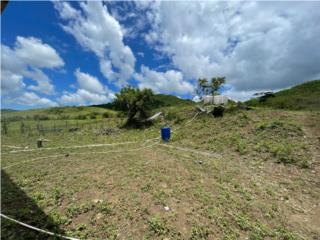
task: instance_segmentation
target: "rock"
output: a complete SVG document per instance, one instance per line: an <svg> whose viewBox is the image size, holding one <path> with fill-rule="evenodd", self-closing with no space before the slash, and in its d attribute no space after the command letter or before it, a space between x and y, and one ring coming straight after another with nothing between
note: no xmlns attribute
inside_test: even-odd
<svg viewBox="0 0 320 240"><path fill-rule="evenodd" d="M98 203L102 203L104 201L100 199L95 199L94 198L93 203L97 204Z"/></svg>
<svg viewBox="0 0 320 240"><path fill-rule="evenodd" d="M167 211L171 210L170 209L168 206L164 206L164 210Z"/></svg>
<svg viewBox="0 0 320 240"><path fill-rule="evenodd" d="M98 213L95 217L96 220L99 220L103 218L103 214L102 213Z"/></svg>

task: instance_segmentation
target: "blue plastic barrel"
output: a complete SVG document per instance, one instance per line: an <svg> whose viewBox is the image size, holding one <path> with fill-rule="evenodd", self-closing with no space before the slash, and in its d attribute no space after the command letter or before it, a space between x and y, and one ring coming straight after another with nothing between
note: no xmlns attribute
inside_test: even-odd
<svg viewBox="0 0 320 240"><path fill-rule="evenodd" d="M162 128L161 129L161 134L162 140L167 141L169 141L171 136L171 129L168 127L164 127Z"/></svg>

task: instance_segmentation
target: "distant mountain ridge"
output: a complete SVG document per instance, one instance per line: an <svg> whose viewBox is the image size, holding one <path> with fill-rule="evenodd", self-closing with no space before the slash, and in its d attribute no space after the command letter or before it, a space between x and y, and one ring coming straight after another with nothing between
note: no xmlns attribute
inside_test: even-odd
<svg viewBox="0 0 320 240"><path fill-rule="evenodd" d="M155 101L152 108L167 107L179 105L186 105L193 104L193 101L189 99L182 99L178 97L172 95L162 94L156 94L155 97ZM111 101L111 103L96 105L91 105L91 107L100 107L115 110L115 107L113 103Z"/></svg>
<svg viewBox="0 0 320 240"><path fill-rule="evenodd" d="M14 112L18 111L20 110L10 109L1 109L1 113Z"/></svg>
<svg viewBox="0 0 320 240"><path fill-rule="evenodd" d="M265 99L261 98L255 98L250 100L245 103L250 106L265 107L275 108L279 109L300 110L320 110L320 80L312 80L314 81L309 81L302 84L297 85L289 89L283 90L272 94Z"/></svg>

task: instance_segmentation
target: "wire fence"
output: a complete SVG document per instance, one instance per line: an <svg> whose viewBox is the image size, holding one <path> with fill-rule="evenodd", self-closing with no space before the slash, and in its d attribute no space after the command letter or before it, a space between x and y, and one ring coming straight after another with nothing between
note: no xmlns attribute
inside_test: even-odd
<svg viewBox="0 0 320 240"><path fill-rule="evenodd" d="M76 132L82 130L86 130L101 129L111 127L120 127L124 124L125 120L124 118L106 118L104 119L96 119L92 120L88 119L84 120L72 120L74 119L66 120L31 120L15 121L11 122L3 119L1 123L1 131L2 135L29 135L27 136L38 135L43 136L48 134L52 134L62 132Z"/></svg>

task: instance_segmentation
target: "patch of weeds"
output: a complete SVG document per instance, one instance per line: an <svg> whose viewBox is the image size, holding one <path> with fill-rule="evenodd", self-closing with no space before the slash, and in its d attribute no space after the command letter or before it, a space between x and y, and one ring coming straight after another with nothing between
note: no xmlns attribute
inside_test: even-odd
<svg viewBox="0 0 320 240"><path fill-rule="evenodd" d="M167 225L167 224L166 220L161 218L157 215L148 219L148 226L149 230L159 236L168 234L170 231Z"/></svg>
<svg viewBox="0 0 320 240"><path fill-rule="evenodd" d="M244 199L248 201L254 200L253 199L253 197L250 192L249 192L240 185L236 183L234 186L237 192L239 192Z"/></svg>
<svg viewBox="0 0 320 240"><path fill-rule="evenodd" d="M268 238L266 237L271 237L271 238L275 236L275 233L265 225L261 223L259 221L253 225L249 237L250 240L262 240Z"/></svg>
<svg viewBox="0 0 320 240"><path fill-rule="evenodd" d="M211 199L212 199L209 193L205 191L202 187L198 186L195 190L193 194L194 196L195 197L201 202L205 205L207 205L211 203Z"/></svg>
<svg viewBox="0 0 320 240"><path fill-rule="evenodd" d="M294 240L301 239L293 233L284 228L279 228L281 229L277 229L276 232L278 238L284 240ZM315 237L314 239L316 239Z"/></svg>
<svg viewBox="0 0 320 240"><path fill-rule="evenodd" d="M286 122L276 120L274 121L268 122L264 122L260 124L256 127L256 131L260 132L264 132L268 131L277 132L281 135L286 136L302 136L303 134L303 132L302 127L294 123Z"/></svg>
<svg viewBox="0 0 320 240"><path fill-rule="evenodd" d="M282 128L284 127L284 123L279 121L273 121L271 122L266 122L259 124L256 128L256 129L261 131L265 130L269 130L273 129Z"/></svg>
<svg viewBox="0 0 320 240"><path fill-rule="evenodd" d="M51 195L55 202L57 203L63 196L63 190L59 187L55 186L52 190Z"/></svg>
<svg viewBox="0 0 320 240"><path fill-rule="evenodd" d="M193 227L192 225L190 240L197 240L204 239L208 239L209 233L210 235L210 231L209 227L201 225L194 225Z"/></svg>
<svg viewBox="0 0 320 240"><path fill-rule="evenodd" d="M53 222L54 222L59 225L67 225L72 222L71 221L71 220L64 216L61 216L58 212L57 210L53 209L49 212L49 216L52 218Z"/></svg>
<svg viewBox="0 0 320 240"><path fill-rule="evenodd" d="M247 231L251 229L251 225L249 219L245 216L241 214L239 214L234 217L235 222L237 223L241 230Z"/></svg>
<svg viewBox="0 0 320 240"><path fill-rule="evenodd" d="M158 204L165 205L166 200L168 196L167 195L163 190L158 191L154 192L153 197L156 203Z"/></svg>
<svg viewBox="0 0 320 240"><path fill-rule="evenodd" d="M238 152L242 155L246 153L247 146L246 142L242 139L239 139L236 144L236 151Z"/></svg>
<svg viewBox="0 0 320 240"><path fill-rule="evenodd" d="M225 218L219 218L217 224L219 228L220 228L224 235L223 238L225 240L234 240L239 239L239 234L232 229L232 226L229 220Z"/></svg>
<svg viewBox="0 0 320 240"><path fill-rule="evenodd" d="M141 187L141 191L144 192L149 192L150 191L152 187L150 183L147 183L147 184Z"/></svg>
<svg viewBox="0 0 320 240"><path fill-rule="evenodd" d="M91 204L85 203L87 204L82 204L78 205L74 204L69 205L66 211L68 217L74 217L79 215L91 211L93 207L93 205Z"/></svg>
<svg viewBox="0 0 320 240"><path fill-rule="evenodd" d="M106 223L104 223L102 227L102 230L106 233L107 237L108 240L114 240L118 238L118 230L114 225Z"/></svg>
<svg viewBox="0 0 320 240"><path fill-rule="evenodd" d="M296 162L296 161L292 156L293 150L293 146L290 144L279 144L275 145L272 145L274 146L270 149L271 151L277 159L277 162L280 163L285 163L283 164L291 163L291 164Z"/></svg>
<svg viewBox="0 0 320 240"><path fill-rule="evenodd" d="M96 206L98 210L102 213L106 215L111 215L113 213L113 209L110 203L106 202L101 202L100 204L99 202L97 206Z"/></svg>

